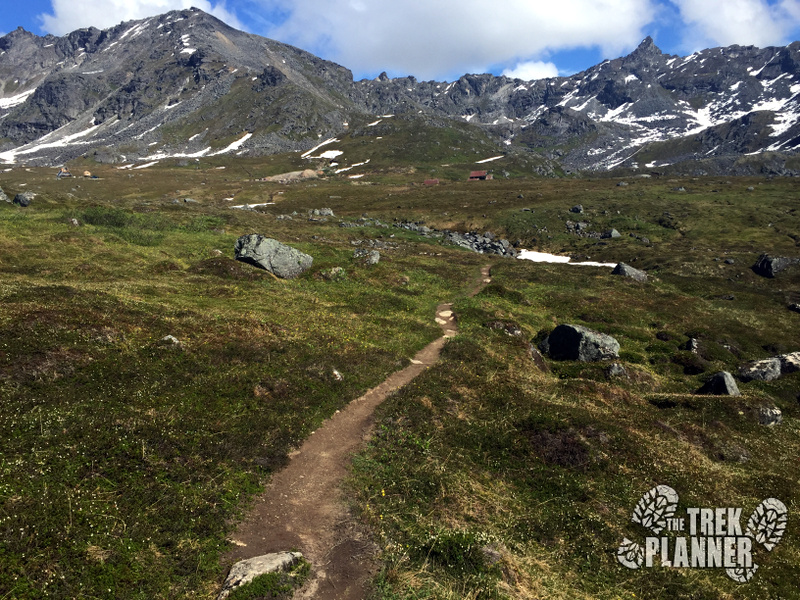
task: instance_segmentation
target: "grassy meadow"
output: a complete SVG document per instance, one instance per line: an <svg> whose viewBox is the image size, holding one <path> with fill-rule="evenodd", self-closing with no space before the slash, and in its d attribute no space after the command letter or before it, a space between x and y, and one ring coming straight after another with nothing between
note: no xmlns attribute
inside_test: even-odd
<svg viewBox="0 0 800 600"><path fill-rule="evenodd" d="M800 257L800 190L792 179L639 179L564 179L502 178L480 183L453 180L462 167L377 169L355 182L340 176L288 185L255 181L261 177L304 167L296 158L281 156L123 170L82 161L69 166L75 174L90 168L99 178L56 180L54 169L18 167L0 174L0 186L8 195L27 190L38 194L28 208L0 204L0 598L214 598L224 577L219 560L238 516L289 452L334 412L382 380L440 333L432 318L437 303L453 301L461 333L446 345L440 362L378 408L376 434L354 463L347 490L353 511L368 525L382 551L374 598L794 598L800 553L797 525L800 375L740 385L741 398L706 397L693 394L711 373L800 348L800 316L786 307L800 301L800 267L766 280L749 270L760 253ZM622 538L644 541L645 531L631 522L631 512L644 493L660 483L675 488L684 507L742 507L744 520L764 498L777 497L789 508L789 526L772 553L755 543L756 574L748 584L733 583L722 569L625 569L615 559ZM646 285L610 275L610 269L542 264L478 255L394 227L339 227L366 215L386 223L412 219L440 229L491 231L525 247L607 262L622 261L649 272ZM536 367L528 349L561 323L578 323L617 337L627 377L611 378L603 365L547 361L547 373ZM237 236L259 232L312 254L315 265L295 281L282 281L232 259ZM598 240L566 233L565 221L588 221L592 232L617 228L622 238ZM383 245L380 264L368 267L351 257L369 239ZM473 298L467 297L483 265L492 264L493 283ZM769 428L757 423L760 406L780 407L783 423ZM325 222L308 222L307 211L327 206L337 214ZM515 338L486 325L494 321L517 324L524 334ZM275 203L247 211L230 208L243 203ZM425 187L423 179L442 175L442 185ZM327 277L332 267L344 267L345 277ZM699 341L697 354L685 349L690 337ZM181 346L161 341L171 334Z"/></svg>

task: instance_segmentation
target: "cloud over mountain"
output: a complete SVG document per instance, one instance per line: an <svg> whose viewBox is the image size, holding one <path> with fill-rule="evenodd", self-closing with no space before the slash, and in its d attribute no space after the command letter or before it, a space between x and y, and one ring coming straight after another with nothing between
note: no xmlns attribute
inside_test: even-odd
<svg viewBox="0 0 800 600"><path fill-rule="evenodd" d="M511 69L519 63L546 60L549 52L578 47L599 47L611 56L634 46L644 37L644 28L654 18L655 6L651 0L564 0L558 3L511 0L490 5L478 0L409 0L402 3L391 0L329 0L322 9L318 0L260 0L264 10L284 15L284 21L265 34L326 56L358 72L378 73L390 65L396 74L408 74L425 79L446 76L457 76L465 72L483 72L495 65Z"/></svg>
<svg viewBox="0 0 800 600"><path fill-rule="evenodd" d="M194 6L222 20L233 27L244 28L235 14L227 9L224 1L213 3L209 0L52 0L52 14L46 13L39 16L44 30L55 35L63 35L75 30L92 26L102 29L116 25L121 22L149 17L173 10L187 9Z"/></svg>

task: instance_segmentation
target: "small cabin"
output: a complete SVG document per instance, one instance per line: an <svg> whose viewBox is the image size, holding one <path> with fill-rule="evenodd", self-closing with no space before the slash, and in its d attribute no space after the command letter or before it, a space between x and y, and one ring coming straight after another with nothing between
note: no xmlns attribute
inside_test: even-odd
<svg viewBox="0 0 800 600"><path fill-rule="evenodd" d="M485 171L471 171L469 177L469 181L474 181L489 180L493 179L493 175L484 170Z"/></svg>

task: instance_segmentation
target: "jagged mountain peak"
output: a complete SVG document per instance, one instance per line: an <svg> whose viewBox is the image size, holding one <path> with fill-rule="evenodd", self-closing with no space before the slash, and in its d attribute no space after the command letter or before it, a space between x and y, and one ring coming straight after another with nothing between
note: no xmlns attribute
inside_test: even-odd
<svg viewBox="0 0 800 600"><path fill-rule="evenodd" d="M650 56L663 54L660 48L655 43L651 36L647 36L634 51L630 56Z"/></svg>

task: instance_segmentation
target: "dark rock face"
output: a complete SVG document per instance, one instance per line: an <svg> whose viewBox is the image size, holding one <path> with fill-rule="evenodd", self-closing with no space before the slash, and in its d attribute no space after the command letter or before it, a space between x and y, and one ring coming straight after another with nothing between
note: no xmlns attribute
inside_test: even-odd
<svg viewBox="0 0 800 600"><path fill-rule="evenodd" d="M239 237L235 245L235 258L240 261L245 262L266 270L283 279L294 279L313 265L312 257L296 249L281 243L276 240L257 234L251 234Z"/></svg>
<svg viewBox="0 0 800 600"><path fill-rule="evenodd" d="M698 391L699 394L725 395L732 396L739 396L741 395L737 385L731 373L724 371L713 374Z"/></svg>
<svg viewBox="0 0 800 600"><path fill-rule="evenodd" d="M646 283L648 278L645 272L634 268L624 263L618 263L612 272L612 275L618 275L631 278L642 283Z"/></svg>
<svg viewBox="0 0 800 600"><path fill-rule="evenodd" d="M620 346L616 339L609 335L597 332L579 325L563 324L555 328L548 337L540 344L539 349L545 354L556 360L576 360L584 362L594 362L618 357Z"/></svg>
<svg viewBox="0 0 800 600"><path fill-rule="evenodd" d="M756 263L752 266L752 270L757 274L765 277L774 278L780 272L793 265L800 263L800 259L796 258L778 257L772 257L767 254L762 254L758 259Z"/></svg>

